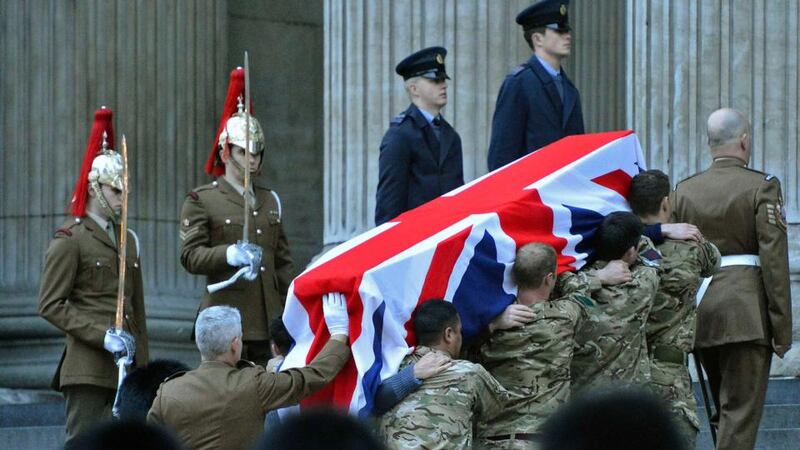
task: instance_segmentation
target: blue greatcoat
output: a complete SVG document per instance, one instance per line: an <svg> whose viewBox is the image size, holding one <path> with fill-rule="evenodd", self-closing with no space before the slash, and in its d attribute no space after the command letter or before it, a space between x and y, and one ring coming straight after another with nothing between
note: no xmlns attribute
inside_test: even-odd
<svg viewBox="0 0 800 450"><path fill-rule="evenodd" d="M394 118L381 143L379 161L379 179L376 197L375 225L387 222L402 213L425 203L463 184L462 146L460 137L450 124L443 120L440 126L440 140L437 139L433 128L414 104Z"/></svg>
<svg viewBox="0 0 800 450"><path fill-rule="evenodd" d="M553 78L534 55L527 62L517 67L505 78L498 95L493 119L490 145L488 153L488 167L490 171L498 168L568 135L584 133L584 127L579 92L562 70L564 93L563 105Z"/></svg>

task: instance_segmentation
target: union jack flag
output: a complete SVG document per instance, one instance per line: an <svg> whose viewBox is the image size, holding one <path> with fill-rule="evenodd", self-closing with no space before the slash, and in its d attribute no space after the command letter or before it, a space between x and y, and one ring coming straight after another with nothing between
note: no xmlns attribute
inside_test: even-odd
<svg viewBox="0 0 800 450"><path fill-rule="evenodd" d="M321 308L322 294L342 291L347 297L350 320L350 339L353 357L332 383L300 404L333 403L362 416L371 412L374 395L381 380L394 374L415 341L411 327L412 313L419 302L436 297L452 302L460 313L465 340L475 335L516 298L516 289L509 276L517 248L531 242L549 243L558 252L558 272L580 269L593 254L591 239L602 218L612 211L629 210L626 200L631 178L645 167L638 140L631 130L567 137L465 185L346 242L326 253L291 283L283 319L295 343L280 369L306 366L329 339Z"/></svg>

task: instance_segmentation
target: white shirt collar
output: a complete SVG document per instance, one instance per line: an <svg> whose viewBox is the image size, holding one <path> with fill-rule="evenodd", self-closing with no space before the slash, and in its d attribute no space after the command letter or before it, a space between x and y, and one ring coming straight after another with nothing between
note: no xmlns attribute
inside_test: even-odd
<svg viewBox="0 0 800 450"><path fill-rule="evenodd" d="M555 78L556 77L560 75L560 71L556 71L556 69L551 66L548 62L541 58L537 55L535 55L537 59L540 63L551 76Z"/></svg>

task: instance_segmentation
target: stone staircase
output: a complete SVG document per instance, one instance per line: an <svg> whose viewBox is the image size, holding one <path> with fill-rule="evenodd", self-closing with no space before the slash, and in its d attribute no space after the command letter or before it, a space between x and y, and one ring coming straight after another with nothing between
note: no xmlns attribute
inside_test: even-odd
<svg viewBox="0 0 800 450"><path fill-rule="evenodd" d="M759 450L795 450L800 448L800 378L788 378L786 379L772 379L769 383L764 410L755 448ZM697 450L713 450L714 448L709 429L708 422L699 385L695 383L695 393L701 425L701 431L698 437Z"/></svg>
<svg viewBox="0 0 800 450"><path fill-rule="evenodd" d="M51 392L8 390L0 389L0 447L10 450L38 450L59 449L63 446L64 436L64 404L61 395ZM757 450L795 450L800 448L800 377L789 379L772 379L769 384L763 416L756 444ZM698 405L698 412L701 422L701 431L698 437L697 450L714 450L710 434L706 415L698 385L695 382L695 394Z"/></svg>

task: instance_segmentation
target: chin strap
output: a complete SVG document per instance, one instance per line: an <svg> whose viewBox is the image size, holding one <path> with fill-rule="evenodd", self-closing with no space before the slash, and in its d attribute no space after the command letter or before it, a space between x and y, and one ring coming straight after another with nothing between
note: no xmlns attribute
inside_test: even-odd
<svg viewBox="0 0 800 450"><path fill-rule="evenodd" d="M117 215L110 206L101 189L100 184L96 181L91 181L90 186L94 193L103 210L106 212L108 217L112 219L116 219Z"/></svg>

